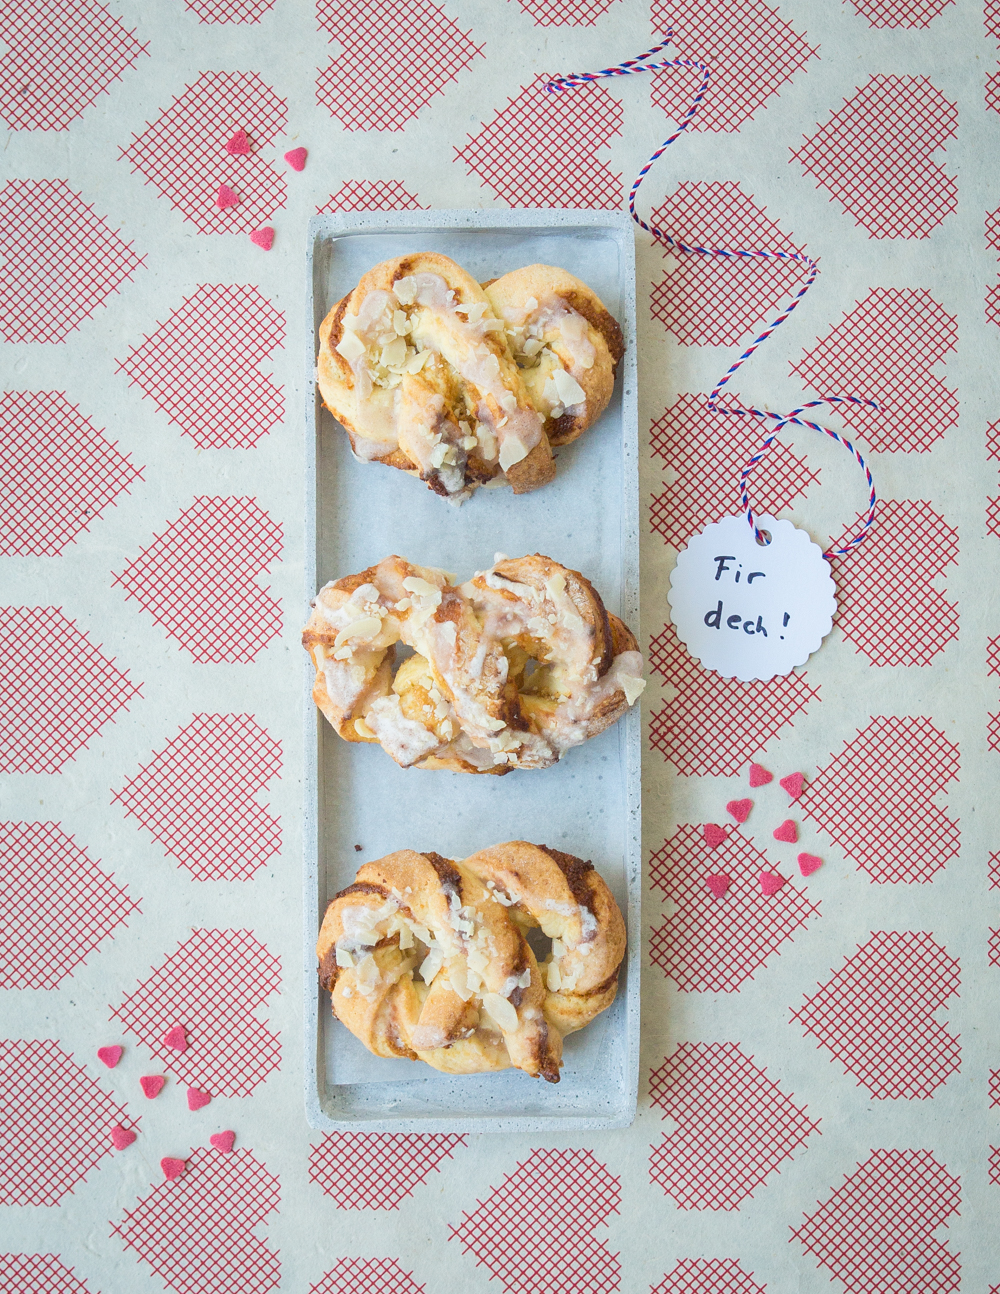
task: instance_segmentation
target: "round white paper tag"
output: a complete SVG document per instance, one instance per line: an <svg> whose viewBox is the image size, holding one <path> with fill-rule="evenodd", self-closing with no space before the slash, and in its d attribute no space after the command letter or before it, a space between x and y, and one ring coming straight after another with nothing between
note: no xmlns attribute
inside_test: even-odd
<svg viewBox="0 0 1000 1294"><path fill-rule="evenodd" d="M738 515L711 524L692 538L677 559L668 599L678 637L705 667L741 681L764 680L787 673L807 660L829 632L836 609L835 588L827 560L808 534L788 521L758 516L758 528L772 535L769 545L759 545L744 515Z"/></svg>

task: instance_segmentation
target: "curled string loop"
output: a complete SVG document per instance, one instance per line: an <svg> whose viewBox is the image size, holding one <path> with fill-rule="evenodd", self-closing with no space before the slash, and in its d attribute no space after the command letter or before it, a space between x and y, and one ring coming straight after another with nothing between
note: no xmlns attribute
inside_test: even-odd
<svg viewBox="0 0 1000 1294"><path fill-rule="evenodd" d="M878 406L873 400L853 395L832 395L815 399L786 414L719 402L725 387L756 350L793 313L820 273L817 261L801 252L769 249L710 247L685 243L643 220L636 211L636 199L640 186L654 164L688 127L704 99L712 74L708 65L691 59L679 58L655 62L646 61L670 46L673 33L668 29L663 40L646 52L613 67L549 79L545 88L550 93L562 92L604 78L675 68L688 68L701 73L701 81L684 116L673 131L653 153L638 174L629 192L628 209L636 224L670 249L685 254L730 258L785 260L802 265L806 276L783 311L763 329L716 383L707 400L708 411L729 416L758 418L775 424L758 450L742 470L739 485L741 500L749 523L758 542L769 542L758 527L748 494L748 479L786 425L804 426L828 436L850 452L864 471L869 489L868 508L859 531L843 547L827 550L825 558L848 554L867 537L875 517L877 497L872 474L857 447L838 432L799 415L817 406L858 405L878 411Z"/></svg>

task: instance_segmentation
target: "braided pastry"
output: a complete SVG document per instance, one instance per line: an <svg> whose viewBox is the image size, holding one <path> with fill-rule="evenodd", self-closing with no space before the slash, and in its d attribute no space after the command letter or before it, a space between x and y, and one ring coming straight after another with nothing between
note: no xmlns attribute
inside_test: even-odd
<svg viewBox="0 0 1000 1294"><path fill-rule="evenodd" d="M313 700L345 740L379 742L400 766L501 774L515 767L534 769L552 766L565 752L615 723L643 690L642 661L634 636L618 618L608 614L599 595L583 576L539 554L512 560L498 553L495 565L457 588L448 573L391 556L364 571L327 584L318 594L302 640L316 667ZM396 642L415 650L394 673Z"/></svg>
<svg viewBox="0 0 1000 1294"><path fill-rule="evenodd" d="M354 882L334 897L327 909L317 942L321 986L331 992L333 1012L376 1056L419 1059L447 1073L483 1073L513 1067L558 1083L564 1036L581 1028L613 1002L626 942L624 921L612 895L590 862L521 840L488 848L460 862L404 849L361 867ZM553 940L550 952L540 966L525 934L534 927Z"/></svg>

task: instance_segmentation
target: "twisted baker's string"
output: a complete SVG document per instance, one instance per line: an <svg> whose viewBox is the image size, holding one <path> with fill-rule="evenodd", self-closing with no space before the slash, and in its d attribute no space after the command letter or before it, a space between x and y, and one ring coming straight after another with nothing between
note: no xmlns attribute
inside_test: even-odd
<svg viewBox="0 0 1000 1294"><path fill-rule="evenodd" d="M730 258L787 260L800 263L806 268L806 277L785 309L767 325L718 381L708 397L707 408L714 413L775 421L775 426L743 469L740 478L740 495L747 519L759 544L770 542L758 527L748 494L749 477L787 424L807 427L828 436L850 452L864 471L869 489L869 505L860 531L842 547L825 552L826 559L847 554L867 537L874 520L877 498L873 478L864 458L854 444L841 434L800 415L815 407L851 404L879 410L876 402L852 395L834 395L815 399L784 415L761 409L718 404L724 388L753 353L793 313L819 274L817 261L797 251L690 246L646 222L637 214L635 203L640 186L654 164L688 127L703 99L712 75L708 66L695 60L679 58L657 62L646 61L668 47L673 35L669 30L664 40L636 58L596 72L572 74L547 81L546 90L551 93L565 91L599 79L670 68L689 68L701 73L701 83L678 126L653 153L636 178L629 193L628 206L633 220L654 238L680 253Z"/></svg>

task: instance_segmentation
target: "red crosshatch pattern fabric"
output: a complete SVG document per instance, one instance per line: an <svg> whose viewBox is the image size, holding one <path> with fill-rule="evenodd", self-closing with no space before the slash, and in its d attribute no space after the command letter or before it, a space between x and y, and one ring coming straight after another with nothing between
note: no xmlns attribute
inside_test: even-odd
<svg viewBox="0 0 1000 1294"><path fill-rule="evenodd" d="M455 1150L468 1144L464 1134L374 1133L337 1132L324 1135L321 1141L311 1147L309 1157L309 1180L319 1186L325 1195L332 1197L338 1208L353 1209L395 1210L447 1160L451 1159Z"/></svg>
<svg viewBox="0 0 1000 1294"><path fill-rule="evenodd" d="M280 961L247 930L197 930L112 1013L165 1070L182 1082L196 1086L214 1096L246 1096L280 1066L280 1039L255 1014L281 985ZM178 1025L184 1026L188 1047L183 1053L166 1047L162 1040L168 1029Z"/></svg>
<svg viewBox="0 0 1000 1294"><path fill-rule="evenodd" d="M652 0L651 19L654 33L674 32L671 52L665 57L683 57L707 64L713 73L704 99L690 130L736 132L820 52L808 44L806 38L779 15L777 9L757 0ZM651 92L652 103L674 121L682 118L700 84L700 72L672 68L653 77Z"/></svg>
<svg viewBox="0 0 1000 1294"><path fill-rule="evenodd" d="M521 10L532 19L536 26L592 26L609 11L619 0L516 0Z"/></svg>
<svg viewBox="0 0 1000 1294"><path fill-rule="evenodd" d="M287 190L285 175L264 157L287 126L287 104L256 73L205 72L184 90L141 136L133 135L133 142L119 153L176 210L201 233L250 232L267 223L278 209L285 205ZM225 146L236 130L243 128L251 141L251 154L239 156L228 155ZM240 197L238 205L222 209L215 205L219 187L225 183Z"/></svg>
<svg viewBox="0 0 1000 1294"><path fill-rule="evenodd" d="M649 526L671 546L680 550L703 526L732 514L739 509L738 481L741 469L762 442L759 420L739 418L707 410L705 394L682 394L651 427L650 449L670 470L674 479L662 494L651 497ZM777 442L753 477L754 503L759 512L775 514L804 496L820 476L784 444Z"/></svg>
<svg viewBox="0 0 1000 1294"><path fill-rule="evenodd" d="M813 1255L848 1294L899 1294L903 1291L925 1294L952 1294L960 1285L960 1261L933 1233L959 1211L960 1182L926 1150L873 1150L870 1157L799 1227L791 1232L807 1254Z"/></svg>
<svg viewBox="0 0 1000 1294"><path fill-rule="evenodd" d="M819 904L811 903L795 885L785 885L775 896L763 896L757 879L762 869L770 866L768 858L737 832L731 832L723 846L710 850L699 826L683 825L650 857L649 880L676 906L672 915L650 933L649 956L683 992L734 992L780 950L780 946L819 914ZM723 899L715 898L704 882L706 877L720 871L732 879Z"/></svg>
<svg viewBox="0 0 1000 1294"><path fill-rule="evenodd" d="M653 284L650 300L652 313L682 345L734 345L779 304L784 303L803 279L802 265L779 260L733 259L667 252L666 257L676 263L663 280ZM803 252L759 206L733 182L683 184L653 212L650 223L687 245L714 248L762 248L792 252Z"/></svg>
<svg viewBox="0 0 1000 1294"><path fill-rule="evenodd" d="M959 852L960 834L959 825L934 803L934 799L960 772L959 748L925 717L876 717L808 782L797 805L804 816L813 820L874 883L927 883Z"/></svg>
<svg viewBox="0 0 1000 1294"><path fill-rule="evenodd" d="M989 964L995 966L1000 966L1000 929L991 929L989 932L988 955Z"/></svg>
<svg viewBox="0 0 1000 1294"><path fill-rule="evenodd" d="M472 31L463 31L443 7L426 0L317 0L317 22L332 42L343 48L336 58L322 70L316 82L317 100L349 131L400 131L482 54L485 48L474 43Z"/></svg>
<svg viewBox="0 0 1000 1294"><path fill-rule="evenodd" d="M311 1285L309 1294L425 1294L426 1286L415 1282L412 1272L405 1271L395 1259L389 1258L365 1260L360 1258L343 1258L315 1284Z"/></svg>
<svg viewBox="0 0 1000 1294"><path fill-rule="evenodd" d="M775 1083L735 1043L683 1044L658 1068L650 1072L650 1101L678 1125L651 1149L650 1177L681 1210L737 1211L820 1126Z"/></svg>
<svg viewBox="0 0 1000 1294"><path fill-rule="evenodd" d="M0 334L6 342L61 343L146 262L94 210L65 180L10 180L0 191L0 256L5 268L0 280Z"/></svg>
<svg viewBox="0 0 1000 1294"><path fill-rule="evenodd" d="M990 1070L989 1085L990 1108L994 1108L1000 1106L1000 1070Z"/></svg>
<svg viewBox="0 0 1000 1294"><path fill-rule="evenodd" d="M623 200L622 173L614 173L600 154L622 130L623 111L619 102L598 82L563 93L549 93L544 89L548 76L542 75L520 90L463 148L455 147L455 160L460 162L500 199L513 206L618 208Z"/></svg>
<svg viewBox="0 0 1000 1294"><path fill-rule="evenodd" d="M56 822L0 822L0 929L4 930L0 950L0 987L7 989L54 989L67 977L140 907Z"/></svg>
<svg viewBox="0 0 1000 1294"><path fill-rule="evenodd" d="M766 1294L766 1285L762 1286L751 1278L754 1273L745 1273L738 1261L731 1259L685 1259L679 1261L662 1282L651 1289L650 1294Z"/></svg>
<svg viewBox="0 0 1000 1294"><path fill-rule="evenodd" d="M932 158L957 133L958 109L927 78L877 75L842 105L792 156L872 238L925 238L957 209L957 179Z"/></svg>
<svg viewBox="0 0 1000 1294"><path fill-rule="evenodd" d="M877 396L878 412L866 408L839 406L838 415L875 452L928 452L958 421L958 396L933 370L954 350L958 338L957 321L927 290L903 290L875 288L790 370L810 389L818 393Z"/></svg>
<svg viewBox="0 0 1000 1294"><path fill-rule="evenodd" d="M1000 41L1000 4L995 0L986 0L984 11L984 21L988 34L993 37L995 41ZM985 100L988 109L1000 112L1000 70L987 80Z"/></svg>
<svg viewBox="0 0 1000 1294"><path fill-rule="evenodd" d="M256 579L282 552L282 528L251 498L202 498L184 512L114 580L196 661L206 663L251 661L281 632L281 606Z"/></svg>
<svg viewBox="0 0 1000 1294"><path fill-rule="evenodd" d="M851 5L858 14L867 19L870 27L878 29L925 29L950 5L954 4L956 0L851 0Z"/></svg>
<svg viewBox="0 0 1000 1294"><path fill-rule="evenodd" d="M78 754L142 689L136 685L58 608L0 607L0 707L5 717L0 727L0 773L55 773ZM73 705L65 705L66 696L73 696ZM51 685L54 678L59 680L58 688Z"/></svg>
<svg viewBox="0 0 1000 1294"><path fill-rule="evenodd" d="M326 205L317 208L317 214L345 211L402 210L421 210L428 209L421 204L417 196L412 194L398 181L379 181L349 180L330 196Z"/></svg>
<svg viewBox="0 0 1000 1294"><path fill-rule="evenodd" d="M661 634L650 642L648 663L676 692L675 697L649 716L649 743L674 765L681 776L734 776L745 770L747 762L820 695L820 688L811 686L804 671L765 682L743 683L703 669L678 639L673 625L666 625Z"/></svg>
<svg viewBox="0 0 1000 1294"><path fill-rule="evenodd" d="M259 23L262 17L274 8L276 0L185 0L185 9L198 15L200 23L206 24L225 23Z"/></svg>
<svg viewBox="0 0 1000 1294"><path fill-rule="evenodd" d="M117 1124L134 1129L138 1124L57 1043L51 1040L0 1040L0 1205L55 1206L113 1151L109 1130Z"/></svg>
<svg viewBox="0 0 1000 1294"><path fill-rule="evenodd" d="M874 1099L927 1099L961 1066L961 1049L958 1037L936 1022L934 1015L960 989L960 966L931 935L923 932L875 932L806 1003L790 1016L814 1037Z"/></svg>
<svg viewBox="0 0 1000 1294"><path fill-rule="evenodd" d="M249 715L198 715L112 797L196 880L247 880L281 850L281 824L255 798L273 777L281 777L282 747Z"/></svg>
<svg viewBox="0 0 1000 1294"><path fill-rule="evenodd" d="M65 1267L56 1254L23 1254L7 1253L0 1255L0 1286L15 1294L93 1294L88 1286L73 1274L73 1269Z"/></svg>
<svg viewBox="0 0 1000 1294"><path fill-rule="evenodd" d="M71 6L60 0L22 0L6 6L0 18L0 36L6 48L0 60L0 116L10 130L64 130L148 51L148 45L135 39L135 30L130 31L103 6L90 0L79 0Z"/></svg>
<svg viewBox="0 0 1000 1294"><path fill-rule="evenodd" d="M990 889L1000 889L1000 853L994 853L989 856L988 872Z"/></svg>
<svg viewBox="0 0 1000 1294"><path fill-rule="evenodd" d="M621 1266L617 1254L610 1251L607 1241L594 1235L620 1207L620 1178L612 1175L590 1150L537 1150L515 1168L472 1213L464 1213L461 1224L449 1227L449 1239L458 1240L466 1254L471 1254L498 1280L506 1294L520 1294L529 1290L538 1294L613 1294L619 1290Z"/></svg>
<svg viewBox="0 0 1000 1294"><path fill-rule="evenodd" d="M58 555L96 520L143 473L85 417L61 392L6 391L0 394L0 489L6 497L0 519L0 556Z"/></svg>
<svg viewBox="0 0 1000 1294"><path fill-rule="evenodd" d="M285 341L285 318L255 286L203 284L138 346L116 365L163 413L201 448L251 448L283 419L284 407L283 389L259 369Z"/></svg>
<svg viewBox="0 0 1000 1294"><path fill-rule="evenodd" d="M847 558L836 560L833 574L839 589L837 623L844 637L875 666L926 666L958 637L959 607L934 585L959 556L959 534L925 501L883 500L877 515L877 543L863 544ZM842 547L858 530L863 513L834 542L834 547Z"/></svg>
<svg viewBox="0 0 1000 1294"><path fill-rule="evenodd" d="M267 1294L281 1283L280 1255L255 1233L280 1203L280 1182L247 1148L224 1154L212 1148L197 1147L187 1157L187 1171L174 1181L160 1181L111 1230L127 1248L133 1250L175 1294L207 1294L211 1291L237 1291L241 1294Z"/></svg>

